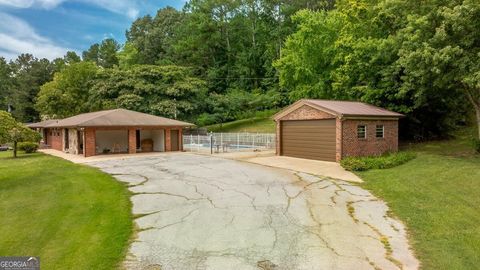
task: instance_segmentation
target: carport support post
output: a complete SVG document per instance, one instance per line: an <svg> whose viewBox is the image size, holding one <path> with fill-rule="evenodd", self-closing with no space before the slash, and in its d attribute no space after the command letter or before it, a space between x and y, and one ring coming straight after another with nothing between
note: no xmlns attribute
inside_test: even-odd
<svg viewBox="0 0 480 270"><path fill-rule="evenodd" d="M128 129L128 150L129 154L133 154L136 153L136 130L135 128L132 128Z"/></svg>

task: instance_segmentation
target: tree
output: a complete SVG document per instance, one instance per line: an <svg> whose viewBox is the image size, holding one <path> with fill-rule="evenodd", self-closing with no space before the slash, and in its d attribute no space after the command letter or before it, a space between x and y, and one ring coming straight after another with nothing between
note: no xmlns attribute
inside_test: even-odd
<svg viewBox="0 0 480 270"><path fill-rule="evenodd" d="M96 44L91 45L88 50L82 52L82 59L85 61L90 61L96 63L98 66L99 60L99 49L100 45L98 43L94 43Z"/></svg>
<svg viewBox="0 0 480 270"><path fill-rule="evenodd" d="M126 70L116 69L106 69L101 71L90 92L90 103L93 110L119 108L129 109L161 116L185 119L190 119L202 110L202 105L204 102L206 89L203 81L192 76L190 69L184 67L174 66L166 66L138 65Z"/></svg>
<svg viewBox="0 0 480 270"><path fill-rule="evenodd" d="M120 48L120 46L117 41L111 38L107 39L104 39L100 45L98 53L98 65L105 68L111 68L115 66L118 66L118 62L117 53Z"/></svg>
<svg viewBox="0 0 480 270"><path fill-rule="evenodd" d="M297 31L287 39L280 59L274 63L280 73L280 86L287 88L292 101L302 97L359 100L384 107L407 114L407 120L402 123L406 125L401 129L404 136L423 138L447 135L459 122L464 120L465 111L464 98L458 95L458 83L454 77L460 78L461 68L450 62L459 55L444 55L439 42L433 40L435 31L440 30L441 19L436 14L446 8L443 1L425 1L420 4L407 1L395 1L381 2L366 0L346 0L337 2L337 9L327 12L301 11L294 16L293 20L298 23ZM470 27L472 36L466 36L466 40L471 39L478 34ZM461 42L459 38L448 45L454 47ZM459 4L454 1L448 1L450 8ZM449 65L441 61L442 58L450 61Z"/></svg>
<svg viewBox="0 0 480 270"><path fill-rule="evenodd" d="M4 111L0 111L0 121L3 125L0 125L0 144L9 143L13 143L13 155L16 159L17 155L17 148L18 142L23 142L27 141L34 142L38 143L41 139L41 135L33 130L18 122L8 113Z"/></svg>
<svg viewBox="0 0 480 270"><path fill-rule="evenodd" d="M0 110L9 110L12 101L10 100L11 96L11 92L13 87L13 79L11 76L12 71L11 68L3 57L0 57Z"/></svg>
<svg viewBox="0 0 480 270"><path fill-rule="evenodd" d="M107 68L111 68L119 64L117 56L117 52L120 50L120 46L117 41L111 38L102 40L101 44L96 43L90 46L88 50L83 52L82 55L84 61L90 61L101 67Z"/></svg>
<svg viewBox="0 0 480 270"><path fill-rule="evenodd" d="M437 4L427 13L410 16L405 28L400 31L400 40L403 44L399 61L402 65L408 78L403 89L413 87L423 89L429 87L437 90L442 89L442 98L455 97L462 103L467 102L475 113L478 130L478 139L480 139L480 63L478 59L480 55L480 2L473 0L451 1L446 5Z"/></svg>
<svg viewBox="0 0 480 270"><path fill-rule="evenodd" d="M119 61L119 67L123 69L127 69L140 62L140 58L138 50L135 47L132 43L128 42L126 42L122 49L122 50L117 53L117 57Z"/></svg>
<svg viewBox="0 0 480 270"><path fill-rule="evenodd" d="M12 83L11 90L8 99L13 109L12 114L18 121L25 122L33 122L39 120L39 115L34 107L35 99L39 90L41 85L51 80L53 76L54 66L46 59L38 59L29 54L20 54L15 61L10 61Z"/></svg>
<svg viewBox="0 0 480 270"><path fill-rule="evenodd" d="M155 64L159 63L166 64L171 63L171 42L176 39L177 29L183 21L184 15L175 9L168 6L158 10L154 18L149 15L138 19L132 23L131 27L126 33L127 43L132 45L138 52L138 62L135 64Z"/></svg>
<svg viewBox="0 0 480 270"><path fill-rule="evenodd" d="M93 81L96 77L99 68L92 62L79 62L68 65L61 71L56 73L53 80L43 85L37 97L36 108L42 115L51 118L62 118L90 111L89 96L89 90Z"/></svg>

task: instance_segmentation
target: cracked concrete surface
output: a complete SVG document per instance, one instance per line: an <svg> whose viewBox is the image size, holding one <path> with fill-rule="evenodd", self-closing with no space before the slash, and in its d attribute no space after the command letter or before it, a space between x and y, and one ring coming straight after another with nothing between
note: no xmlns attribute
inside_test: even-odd
<svg viewBox="0 0 480 270"><path fill-rule="evenodd" d="M118 180L128 183L132 192L133 212L136 217L135 222L139 230L130 248L125 265L127 269L197 270L206 269L266 269L270 270L319 269L418 269L419 263L409 248L404 225L387 214L388 209L385 203L367 191L351 183L226 159L183 153L96 162L90 164L115 176Z"/></svg>

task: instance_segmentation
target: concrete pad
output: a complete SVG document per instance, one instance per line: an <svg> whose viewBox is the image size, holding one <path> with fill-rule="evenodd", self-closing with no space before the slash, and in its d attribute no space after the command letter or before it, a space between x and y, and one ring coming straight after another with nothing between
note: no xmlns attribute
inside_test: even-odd
<svg viewBox="0 0 480 270"><path fill-rule="evenodd" d="M38 151L46 154L62 158L71 162L80 164L85 163L100 161L116 160L143 157L151 157L158 156L175 153L177 154L181 152L150 152L146 153L126 154L105 154L88 157L84 157L83 155L79 155L71 154L60 151L53 149L39 149Z"/></svg>
<svg viewBox="0 0 480 270"><path fill-rule="evenodd" d="M96 161L88 164L111 174L120 181L129 182L132 193L133 213L138 215L135 222L139 230L132 242L124 266L128 269L188 270L193 269L211 270L222 269L304 270L323 269L418 269L419 263L409 246L405 227L400 221L388 216L388 208L386 204L361 188L350 183L326 177L280 169L235 160L202 155L180 153L165 155ZM385 246L385 240L389 243L391 249Z"/></svg>
<svg viewBox="0 0 480 270"><path fill-rule="evenodd" d="M315 160L296 158L292 157L280 156L265 156L263 157L256 157L244 159L246 161L267 166L286 169L299 172L302 172L315 175L328 177L352 182L363 182L359 177L341 167L339 163Z"/></svg>

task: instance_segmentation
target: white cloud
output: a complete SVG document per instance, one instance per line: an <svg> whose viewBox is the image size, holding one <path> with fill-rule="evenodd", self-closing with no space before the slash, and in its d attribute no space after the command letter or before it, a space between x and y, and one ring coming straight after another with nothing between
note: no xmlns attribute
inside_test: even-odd
<svg viewBox="0 0 480 270"><path fill-rule="evenodd" d="M18 8L24 8L39 7L47 9L52 9L56 7L62 3L68 1L77 2L81 2L96 6L115 13L125 15L131 19L135 19L139 14L139 10L137 1L127 0L0 0L0 5L8 6Z"/></svg>
<svg viewBox="0 0 480 270"><path fill-rule="evenodd" d="M65 0L0 0L0 5L11 6L11 7L22 8L29 8L35 6L39 6L48 9L54 8L64 1Z"/></svg>
<svg viewBox="0 0 480 270"><path fill-rule="evenodd" d="M16 17L0 12L0 16L2 23L0 26L0 55L8 59L14 59L18 54L25 53L30 53L39 58L44 58L53 59L57 57L61 57L68 51L73 49L65 48L57 45L49 39L40 35L26 22Z"/></svg>

